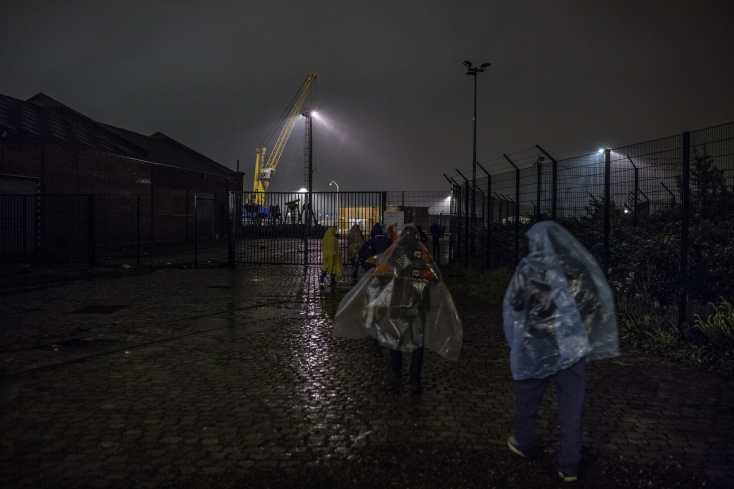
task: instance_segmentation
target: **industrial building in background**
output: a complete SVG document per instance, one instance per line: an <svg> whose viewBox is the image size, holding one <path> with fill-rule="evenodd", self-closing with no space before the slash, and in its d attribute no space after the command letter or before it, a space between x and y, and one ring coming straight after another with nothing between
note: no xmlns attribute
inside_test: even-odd
<svg viewBox="0 0 734 489"><path fill-rule="evenodd" d="M193 240L195 223L212 239L225 239L228 227L228 196L230 191L242 191L243 173L233 171L159 132L146 136L95 121L43 94L39 94L25 101L0 94L0 242L0 253L3 261L11 259L35 262L41 251L45 261L55 261L50 251L72 250L83 243L85 249L142 243L173 243ZM63 255L62 261L79 261L70 252Z"/></svg>

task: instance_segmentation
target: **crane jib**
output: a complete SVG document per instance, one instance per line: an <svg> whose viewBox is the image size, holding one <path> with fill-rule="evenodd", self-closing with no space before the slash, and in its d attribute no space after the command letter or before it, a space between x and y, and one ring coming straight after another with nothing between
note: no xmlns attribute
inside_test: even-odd
<svg viewBox="0 0 734 489"><path fill-rule="evenodd" d="M269 184L270 175L274 172L286 144L291 133L306 97L308 90L316 75L311 72L306 79L299 92L283 127L266 164L264 161L266 148L256 148L256 166L255 170L253 191L257 196L257 200L262 200L264 203L264 194Z"/></svg>

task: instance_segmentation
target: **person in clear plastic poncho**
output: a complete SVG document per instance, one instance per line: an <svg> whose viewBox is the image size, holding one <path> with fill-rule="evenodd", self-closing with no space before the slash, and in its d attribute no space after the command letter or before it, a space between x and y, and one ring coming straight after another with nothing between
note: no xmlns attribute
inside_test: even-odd
<svg viewBox="0 0 734 489"><path fill-rule="evenodd" d="M535 224L528 232L530 253L518 265L504 298L503 307L504 331L510 346L511 371L516 382L515 409L513 427L515 433L508 438L508 446L514 453L531 458L539 453L534 432L540 403L552 375L557 385L558 417L560 428L559 472L565 480L575 480L580 458L582 427L581 418L584 398L586 361L619 355L617 329L612 294L604 275L597 263L587 250L561 226L551 220Z"/></svg>
<svg viewBox="0 0 734 489"><path fill-rule="evenodd" d="M456 360L460 352L462 340L462 325L449 291L443 282L436 264L422 242L414 225L407 224L398 238L384 253L377 255L375 268L370 269L341 301L335 320L334 336L354 339L372 336L381 344L391 350L391 368L397 377L402 373L402 352L411 352L411 385L414 391L420 391L420 382L423 347L428 348L451 360Z"/></svg>

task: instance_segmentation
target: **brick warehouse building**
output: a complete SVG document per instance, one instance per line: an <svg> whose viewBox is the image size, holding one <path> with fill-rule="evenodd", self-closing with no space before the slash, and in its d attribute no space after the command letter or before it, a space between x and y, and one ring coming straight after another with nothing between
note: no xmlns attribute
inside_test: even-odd
<svg viewBox="0 0 734 489"><path fill-rule="evenodd" d="M50 196L93 195L93 200L84 197L93 211L85 229L92 233L89 241L100 247L131 244L139 240L144 243L182 242L193 239L195 203L197 223L204 226L213 239L224 239L227 231L228 191L242 191L243 176L160 133L147 136L97 122L40 93L26 101L0 95L0 195L3 199L2 233L6 235L2 240L3 252L9 247L32 248L44 233L43 226L32 223L60 213L59 206ZM9 211L10 195L36 196L26 200L22 211ZM54 244L60 246L71 241L68 231L56 231ZM24 237L14 237L19 231Z"/></svg>

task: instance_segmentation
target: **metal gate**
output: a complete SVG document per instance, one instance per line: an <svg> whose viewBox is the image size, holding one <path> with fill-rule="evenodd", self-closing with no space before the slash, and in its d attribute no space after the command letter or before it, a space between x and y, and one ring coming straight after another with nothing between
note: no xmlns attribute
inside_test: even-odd
<svg viewBox="0 0 734 489"><path fill-rule="evenodd" d="M358 224L366 240L374 224L380 222L385 206L384 192L314 192L310 194L294 192L230 192L230 218L232 222L230 249L230 261L236 263L293 264L314 265L321 264L321 240L328 227L336 227L343 258L347 257L347 235L352 226Z"/></svg>

